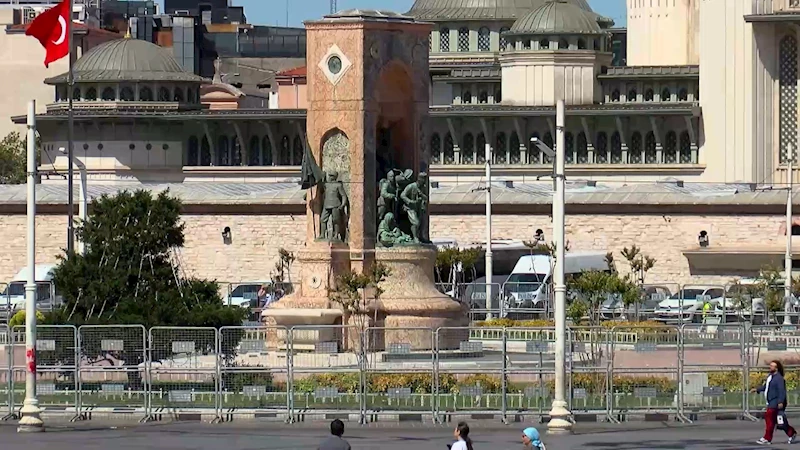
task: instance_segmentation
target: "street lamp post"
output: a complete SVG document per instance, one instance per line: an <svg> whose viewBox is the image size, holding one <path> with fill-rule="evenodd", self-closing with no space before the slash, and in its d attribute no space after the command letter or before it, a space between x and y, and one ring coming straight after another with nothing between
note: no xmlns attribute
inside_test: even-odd
<svg viewBox="0 0 800 450"><path fill-rule="evenodd" d="M27 118L27 268L27 278L25 286L26 316L26 382L25 400L20 412L22 417L19 422L18 432L40 432L45 430L36 394L36 291L35 268L35 246L36 202L35 192L37 164L36 159L36 143L35 100L29 102Z"/></svg>
<svg viewBox="0 0 800 450"><path fill-rule="evenodd" d="M793 167L794 153L792 148L787 169L788 178L788 189L786 211L786 238L785 265L784 269L785 273L784 280L784 297L785 301L784 310L784 325L791 325L792 291L792 231L793 221L792 217L793 213L792 209L793 203Z"/></svg>
<svg viewBox="0 0 800 450"><path fill-rule="evenodd" d="M564 136L565 120L565 104L563 100L558 100L556 107L556 148L555 152L537 139L532 141L541 151L551 156L555 154L555 190L553 202L553 232L556 248L554 274L555 310L555 332L556 336L555 353L555 389L548 427L548 431L553 434L560 434L569 433L572 428L571 414L566 401L566 303L565 264L565 180L564 176L565 168Z"/></svg>

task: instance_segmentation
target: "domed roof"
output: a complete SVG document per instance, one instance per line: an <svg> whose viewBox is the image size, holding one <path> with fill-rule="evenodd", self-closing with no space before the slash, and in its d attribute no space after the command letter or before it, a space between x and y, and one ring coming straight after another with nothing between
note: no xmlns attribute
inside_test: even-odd
<svg viewBox="0 0 800 450"><path fill-rule="evenodd" d="M436 22L456 20L516 20L532 10L540 7L548 0L416 0L407 14L417 19ZM591 12L591 8L586 0L567 0L572 4L581 9Z"/></svg>
<svg viewBox="0 0 800 450"><path fill-rule="evenodd" d="M509 34L600 34L604 32L598 22L598 15L580 8L563 0L548 0L548 2L517 20L510 29Z"/></svg>
<svg viewBox="0 0 800 450"><path fill-rule="evenodd" d="M203 78L185 71L167 49L146 41L129 38L124 38L106 42L90 50L76 61L73 68L75 82L169 81L174 82L204 82ZM48 84L59 84L67 81L67 73L44 80Z"/></svg>

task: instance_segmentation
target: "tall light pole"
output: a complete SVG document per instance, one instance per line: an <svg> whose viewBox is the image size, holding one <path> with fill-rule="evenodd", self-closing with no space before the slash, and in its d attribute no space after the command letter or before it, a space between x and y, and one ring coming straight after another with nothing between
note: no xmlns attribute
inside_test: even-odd
<svg viewBox="0 0 800 450"><path fill-rule="evenodd" d="M36 394L36 291L35 268L35 237L36 215L36 200L35 191L37 166L36 157L36 142L35 101L31 100L28 106L27 123L27 268L27 278L25 286L26 312L26 385L25 398L21 412L22 417L19 422L18 432L36 432L45 431Z"/></svg>
<svg viewBox="0 0 800 450"><path fill-rule="evenodd" d="M788 189L786 211L786 248L785 257L784 296L785 300L783 325L791 325L791 320L792 282L792 230L793 222L792 217L793 213L792 209L793 197L793 170L794 150L792 147L788 165Z"/></svg>

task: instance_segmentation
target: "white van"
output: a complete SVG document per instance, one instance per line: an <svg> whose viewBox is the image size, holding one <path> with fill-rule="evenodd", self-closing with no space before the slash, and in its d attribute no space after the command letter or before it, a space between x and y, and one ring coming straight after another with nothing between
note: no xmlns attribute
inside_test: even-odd
<svg viewBox="0 0 800 450"><path fill-rule="evenodd" d="M25 308L25 285L27 281L27 269L23 268L17 274L3 289L0 293L0 318L7 319L14 315L16 312ZM53 281L53 276L56 266L51 264L35 265L35 278L37 286L37 309L44 310L49 310L61 304L61 298L55 292Z"/></svg>
<svg viewBox="0 0 800 450"><path fill-rule="evenodd" d="M548 297L550 280L552 275L552 263L549 255L525 255L519 259L504 286L504 294L510 308L543 308ZM590 252L570 252L565 255L565 278L578 275L586 271L609 271L610 269L606 260L607 252Z"/></svg>

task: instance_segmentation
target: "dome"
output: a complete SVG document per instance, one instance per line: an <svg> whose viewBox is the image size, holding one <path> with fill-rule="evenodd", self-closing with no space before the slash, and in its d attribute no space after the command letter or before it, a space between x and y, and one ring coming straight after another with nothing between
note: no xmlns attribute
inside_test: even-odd
<svg viewBox="0 0 800 450"><path fill-rule="evenodd" d="M416 0L407 15L412 16L417 19L435 22L457 20L515 20L521 18L527 13L544 5L547 0ZM576 7L594 14L587 0L567 0Z"/></svg>
<svg viewBox="0 0 800 450"><path fill-rule="evenodd" d="M181 82L204 82L203 78L185 71L167 49L146 41L129 38L124 38L106 42L90 50L76 61L73 68L74 82L121 82L125 81L138 82L150 81ZM59 84L67 82L67 74L65 73L44 81L48 84Z"/></svg>
<svg viewBox="0 0 800 450"><path fill-rule="evenodd" d="M508 34L584 34L595 35L603 33L596 14L578 7L563 0L549 0L547 3L530 12L515 22L511 28Z"/></svg>

